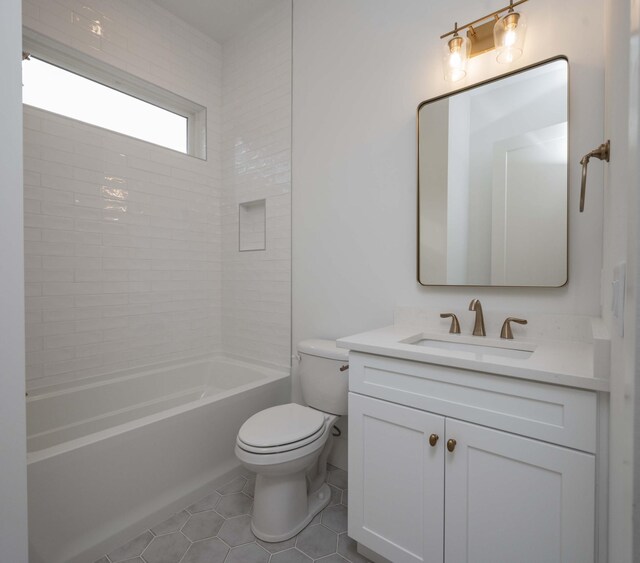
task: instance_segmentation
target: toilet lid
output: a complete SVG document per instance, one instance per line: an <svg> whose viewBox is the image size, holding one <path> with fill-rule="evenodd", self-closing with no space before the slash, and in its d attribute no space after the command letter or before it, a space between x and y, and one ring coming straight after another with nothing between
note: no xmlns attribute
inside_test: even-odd
<svg viewBox="0 0 640 563"><path fill-rule="evenodd" d="M258 448L270 448L299 442L321 433L324 425L324 415L319 411L293 403L269 408L257 413L248 419L239 430L238 439L244 444Z"/></svg>

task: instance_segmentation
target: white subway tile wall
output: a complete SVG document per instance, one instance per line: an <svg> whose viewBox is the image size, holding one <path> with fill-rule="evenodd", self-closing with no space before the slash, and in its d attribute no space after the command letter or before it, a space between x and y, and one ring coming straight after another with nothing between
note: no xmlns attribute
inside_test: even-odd
<svg viewBox="0 0 640 563"><path fill-rule="evenodd" d="M207 161L201 160L33 108L25 107L25 256L27 303L27 385L35 386L208 353L221 353L288 368L290 353L290 300L291 6L289 0L277 0L271 9L223 47L148 0L23 0L23 25L87 54L207 107ZM267 251L238 253L238 203L266 198Z"/></svg>
<svg viewBox="0 0 640 563"><path fill-rule="evenodd" d="M231 355L279 366L290 366L291 281L291 1L277 0L269 11L223 45L223 75L222 158L223 180L222 203L223 255L223 344L225 352ZM262 251L239 252L239 204L266 198L266 249Z"/></svg>
<svg viewBox="0 0 640 563"><path fill-rule="evenodd" d="M177 358L221 351L221 161L222 47L214 41L196 31L149 0L83 0L23 0L23 25L207 107L208 160L204 161L53 114L25 106L25 245L27 302L27 379L30 386L104 373Z"/></svg>

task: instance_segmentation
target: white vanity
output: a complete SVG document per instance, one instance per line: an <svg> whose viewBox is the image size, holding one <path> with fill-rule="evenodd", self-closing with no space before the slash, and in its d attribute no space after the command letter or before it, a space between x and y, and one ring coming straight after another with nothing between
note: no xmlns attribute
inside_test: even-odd
<svg viewBox="0 0 640 563"><path fill-rule="evenodd" d="M394 326L338 340L338 345L350 349L349 390L349 535L365 548L393 562L500 563L605 562L606 547L605 510L598 510L606 501L606 442L608 407L608 379L600 365L606 365L606 342L544 340L523 342L440 333L425 333L415 328Z"/></svg>

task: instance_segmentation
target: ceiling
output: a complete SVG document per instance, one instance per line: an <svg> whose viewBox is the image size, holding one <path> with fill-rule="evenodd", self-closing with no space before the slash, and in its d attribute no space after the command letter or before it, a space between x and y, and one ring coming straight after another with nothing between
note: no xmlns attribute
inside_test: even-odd
<svg viewBox="0 0 640 563"><path fill-rule="evenodd" d="M273 4L273 0L152 0L157 4L164 8L190 25L221 43L225 41L230 37L241 27L243 23L249 21L268 9L269 5Z"/></svg>

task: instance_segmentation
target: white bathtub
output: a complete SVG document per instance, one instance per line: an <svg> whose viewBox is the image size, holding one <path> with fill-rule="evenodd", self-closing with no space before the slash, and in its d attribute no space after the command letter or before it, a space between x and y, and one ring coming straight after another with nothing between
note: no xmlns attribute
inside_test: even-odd
<svg viewBox="0 0 640 563"><path fill-rule="evenodd" d="M27 397L28 480L30 563L90 563L107 551L204 495L238 466L233 451L238 428L250 416L263 408L290 401L289 374L234 360L206 359L106 377L94 378L32 390Z"/></svg>

